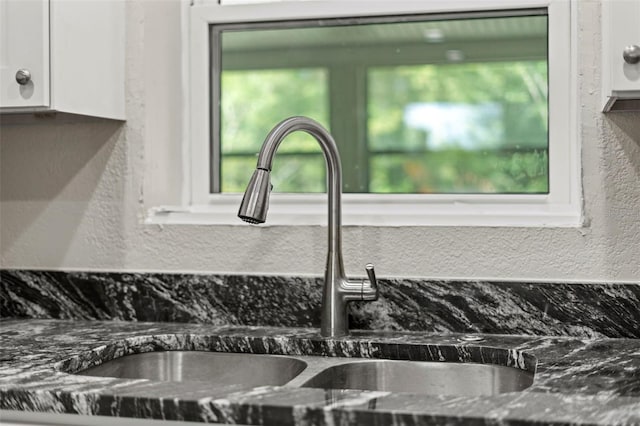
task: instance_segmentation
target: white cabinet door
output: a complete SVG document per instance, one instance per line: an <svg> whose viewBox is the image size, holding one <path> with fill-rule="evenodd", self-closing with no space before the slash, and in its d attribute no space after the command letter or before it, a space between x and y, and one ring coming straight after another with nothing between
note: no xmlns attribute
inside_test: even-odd
<svg viewBox="0 0 640 426"><path fill-rule="evenodd" d="M0 0L0 107L21 109L20 108L48 107L50 94L49 85L50 80L49 69L49 0ZM19 84L16 79L16 73L20 70L26 70L30 75L30 81Z"/></svg>
<svg viewBox="0 0 640 426"><path fill-rule="evenodd" d="M603 92L605 104L605 111L618 109L614 104L620 100L622 105L626 102L630 109L638 109L638 100L640 100L640 62L635 63L627 63L623 57L623 51L628 46L640 46L640 0L603 0L602 7L603 41ZM621 110L627 109L622 106Z"/></svg>
<svg viewBox="0 0 640 426"><path fill-rule="evenodd" d="M612 86L614 90L640 90L640 62L631 65L623 60L623 51L625 47L632 45L640 46L640 0L609 0L611 3L611 22L613 27L610 37L610 47L612 50L613 61L612 78Z"/></svg>

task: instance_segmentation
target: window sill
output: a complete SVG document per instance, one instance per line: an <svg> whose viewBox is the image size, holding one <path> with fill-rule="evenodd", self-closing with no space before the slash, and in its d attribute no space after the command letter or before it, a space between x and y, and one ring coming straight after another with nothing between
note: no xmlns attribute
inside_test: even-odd
<svg viewBox="0 0 640 426"><path fill-rule="evenodd" d="M582 219L579 206L570 204L566 205L550 204L546 195L530 195L526 196L508 195L484 196L481 203L475 195L465 195L449 196L344 194L342 205L342 225L347 226L367 226L388 227L411 226L528 227L582 227ZM186 206L159 206L149 210L145 223L150 224L236 225L247 226L236 216L242 194L225 194L212 196L209 204ZM274 194L271 198L268 220L263 226L327 226L326 195Z"/></svg>

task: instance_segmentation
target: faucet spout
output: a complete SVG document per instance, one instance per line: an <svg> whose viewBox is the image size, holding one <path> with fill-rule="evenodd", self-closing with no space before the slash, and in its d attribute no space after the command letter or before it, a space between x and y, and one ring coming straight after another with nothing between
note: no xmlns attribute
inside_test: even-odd
<svg viewBox="0 0 640 426"><path fill-rule="evenodd" d="M338 337L348 333L346 303L353 300L377 300L378 290L372 264L367 266L368 280L350 281L345 276L342 256L341 215L342 171L339 153L336 143L328 131L317 122L306 117L292 117L282 121L273 128L264 141L258 157L257 168L245 192L238 215L241 219L250 223L263 223L266 219L270 189L269 177L276 151L284 138L292 132L303 131L314 137L321 147L325 159L327 172L328 220L328 249L323 292L321 324L321 335L327 337Z"/></svg>

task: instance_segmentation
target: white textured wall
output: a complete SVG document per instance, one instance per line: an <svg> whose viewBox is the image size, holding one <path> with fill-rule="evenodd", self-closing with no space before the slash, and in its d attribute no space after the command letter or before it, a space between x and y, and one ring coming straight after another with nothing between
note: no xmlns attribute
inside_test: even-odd
<svg viewBox="0 0 640 426"><path fill-rule="evenodd" d="M127 46L127 123L71 118L4 118L1 130L1 241L2 267L99 270L132 270L291 274L322 274L326 235L322 227L176 226L142 225L146 209L155 204L174 204L180 202L181 158L179 6L177 2L128 1ZM347 227L344 233L345 263L349 274L362 274L362 265L372 260L381 276L453 277L552 280L614 280L640 282L640 113L600 114L600 39L599 2L584 0L580 3L580 112L586 227L573 229L525 228L413 227L409 228Z"/></svg>

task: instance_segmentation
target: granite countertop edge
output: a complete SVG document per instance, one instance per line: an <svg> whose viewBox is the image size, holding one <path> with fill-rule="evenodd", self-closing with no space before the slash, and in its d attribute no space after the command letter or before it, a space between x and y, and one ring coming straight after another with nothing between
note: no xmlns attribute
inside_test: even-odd
<svg viewBox="0 0 640 426"><path fill-rule="evenodd" d="M57 413L194 421L198 422L304 426L310 425L357 424L392 425L453 424L640 425L640 339L624 339L491 335L482 335L482 342L463 342L458 334L353 331L350 336L336 339L321 338L316 329L267 327L217 326L199 324L25 319L3 319L0 323L0 409ZM533 385L523 391L487 396L438 396L355 390L331 390L269 386L247 389L209 386L195 389L184 383L82 376L68 373L129 353L180 349L234 352L424 360L487 362L537 371Z"/></svg>

